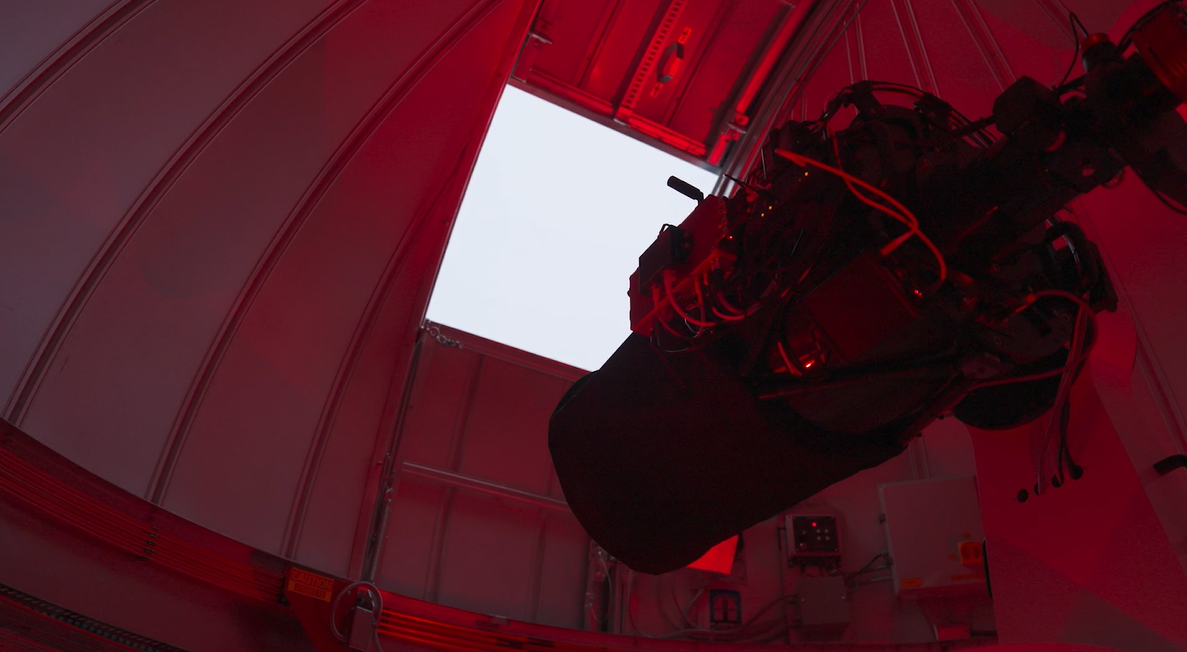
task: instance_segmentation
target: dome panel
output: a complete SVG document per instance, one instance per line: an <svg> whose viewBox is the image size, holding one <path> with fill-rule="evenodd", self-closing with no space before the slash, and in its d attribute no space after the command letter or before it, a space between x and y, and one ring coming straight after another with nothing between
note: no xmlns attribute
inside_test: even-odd
<svg viewBox="0 0 1187 652"><path fill-rule="evenodd" d="M0 132L0 161L13 172L0 181L0 201L16 219L5 222L0 273L19 282L4 284L0 382L10 396L4 416L57 450L119 486L269 552L304 557L341 574L360 559L356 530L370 525L375 465L390 440L393 396L400 397L411 347L458 203L535 5L511 0L454 0L425 4L354 0L325 2L176 3L162 0L146 5L63 66L67 71ZM301 538L307 513L318 532Z"/></svg>
<svg viewBox="0 0 1187 652"><path fill-rule="evenodd" d="M359 330L383 304L388 279L399 274L398 284L416 286L432 276L489 117L489 109L476 115L472 104L442 102L443 88L484 88L488 108L503 87L497 74L500 59L476 54L508 48L506 32L519 16L518 4L487 1L456 14L438 6L447 23L433 33L446 32L400 79L350 138L298 210L299 227L254 283L257 288L221 355L180 453L163 504L169 509L274 553L288 546L286 529L303 498L307 475L315 470L340 400L352 380L353 366L367 362L352 354L367 334ZM424 301L402 306L412 321L421 320ZM413 331L407 328L380 335L410 339ZM343 433L373 440L377 432ZM232 504L243 510L236 515L227 508ZM340 478L361 485L363 478Z"/></svg>
<svg viewBox="0 0 1187 652"><path fill-rule="evenodd" d="M293 3L216 1L199 3L158 2L144 9L71 64L67 70L28 105L0 132L0 203L11 216L0 249L0 277L14 280L0 288L0 303L9 308L4 324L5 347L0 348L0 391L9 396L5 416L19 422L55 348L88 286L98 279L108 252L125 237L136 206L152 192L164 167L253 70L314 16L323 3L301 0Z"/></svg>
<svg viewBox="0 0 1187 652"><path fill-rule="evenodd" d="M54 51L58 49L83 46L92 38L100 37L105 28L118 23L123 14L132 13L144 2L130 1L112 3L108 0L46 0L42 2L11 2L0 5L0 97L23 92L34 93L42 84L37 82L53 76L46 68L55 60Z"/></svg>

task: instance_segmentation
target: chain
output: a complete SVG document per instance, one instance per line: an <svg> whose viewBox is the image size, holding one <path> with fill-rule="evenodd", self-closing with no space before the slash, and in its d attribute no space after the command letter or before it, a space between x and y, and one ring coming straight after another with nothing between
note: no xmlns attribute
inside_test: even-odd
<svg viewBox="0 0 1187 652"><path fill-rule="evenodd" d="M445 346L461 349L463 348L462 344L460 341L452 339L443 334L438 326L434 326L428 327L427 331L428 335L434 338L438 344Z"/></svg>

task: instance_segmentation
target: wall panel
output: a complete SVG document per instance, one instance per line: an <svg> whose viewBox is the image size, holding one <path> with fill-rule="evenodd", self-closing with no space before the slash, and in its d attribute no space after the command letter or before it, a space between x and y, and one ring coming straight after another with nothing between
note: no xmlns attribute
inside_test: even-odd
<svg viewBox="0 0 1187 652"><path fill-rule="evenodd" d="M586 559L589 547L589 538L579 523L566 515L544 515L542 550L539 555L537 574L540 580L534 605L533 621L544 624L567 627L577 627L584 623L584 591L573 592L573 587L584 587L586 579Z"/></svg>
<svg viewBox="0 0 1187 652"><path fill-rule="evenodd" d="M582 624L589 537L566 509L547 448L547 421L563 392L584 372L438 325L432 324L422 334L415 376L395 451L394 472L397 479L376 581L389 590L451 606L527 621L574 627Z"/></svg>
<svg viewBox="0 0 1187 652"><path fill-rule="evenodd" d="M0 276L0 387L8 416L34 436L121 487L252 545L343 575L361 570L383 456L389 446L414 339L458 204L489 121L537 4L526 0L446 0L429 4L379 0L143 1L105 5L26 2L0 10L4 16L40 24L2 47L20 51L4 65L34 67L58 50L60 74L35 97L0 96ZM88 48L72 49L71 39L88 39ZM43 13L60 8L54 23Z"/></svg>
<svg viewBox="0 0 1187 652"><path fill-rule="evenodd" d="M0 98L20 91L31 84L59 59L71 59L60 49L66 49L80 41L86 41L90 33L102 31L102 24L107 15L127 6L142 5L142 0L46 0L41 2L11 2L0 4Z"/></svg>
<svg viewBox="0 0 1187 652"><path fill-rule="evenodd" d="M449 489L437 483L416 478L401 478L396 499L392 502L380 563L379 584L386 590L419 599L433 599L430 589L431 574L429 561L438 553L439 541L436 536L442 509Z"/></svg>
<svg viewBox="0 0 1187 652"><path fill-rule="evenodd" d="M537 370L489 357L485 362L470 405L465 432L465 440L458 466L459 472L538 494L549 495L552 478L551 460L547 447L547 421L560 397L570 384L569 380L540 374Z"/></svg>
<svg viewBox="0 0 1187 652"><path fill-rule="evenodd" d="M200 369L228 314L234 311L242 287L249 282L261 256L284 225L292 208L335 147L327 141L346 135L323 122L324 97L313 103L300 100L322 94L323 48L312 45L254 97L218 134L149 212L94 290L30 403L23 425L49 443L79 447L76 454L87 458L92 469L130 491L152 497L154 472L170 445L170 437L193 384L195 370ZM69 440L83 423L94 433L88 443ZM93 387L96 373L109 381ZM143 402L120 400L130 395L147 399Z"/></svg>
<svg viewBox="0 0 1187 652"><path fill-rule="evenodd" d="M276 3L215 1L198 3L155 2L118 29L77 62L0 133L0 202L9 216L0 243L0 276L11 281L0 287L0 305L7 306L1 323L6 346L0 348L0 393L8 397L7 415L19 423L29 387L38 380L36 369L22 380L27 364L34 362L42 336L51 335L56 314L85 274L92 259L120 227L131 207L150 185L162 167L236 87L287 38L314 17L324 2L312 0L284 3L286 11L276 12ZM194 55L214 49L218 56Z"/></svg>
<svg viewBox="0 0 1187 652"><path fill-rule="evenodd" d="M518 620L532 621L533 594L536 589L538 557L542 552L540 545L539 521L542 516L536 510L458 491L449 499L446 525L442 533L441 549L435 565L429 571L435 574L435 582L430 588L437 602L480 613L495 614ZM582 586L576 584L571 590L580 594Z"/></svg>
<svg viewBox="0 0 1187 652"><path fill-rule="evenodd" d="M268 274L229 344L193 424L163 503L167 508L219 529L237 531L245 542L273 552L281 549L293 499L308 467L307 456L318 440L320 415L344 378L338 372L377 283L394 259L396 270L420 243L418 236L438 194L458 175L467 175L474 158L463 155L475 134L475 116L468 111L444 111L438 94L412 91L456 85L469 88L489 86L499 60L474 61L471 50L451 47L463 36L479 51L498 51L506 46L506 33L519 15L518 4L489 2L464 13L443 13L449 21L437 25L452 32L424 53L371 119L375 121L339 160L340 170L322 181L328 185ZM232 501L242 511L236 515L225 508ZM222 481L213 488L208 481L213 473ZM496 97L502 85L484 89ZM241 437L240 427L252 432L252 438ZM420 267L417 276L431 273L429 267Z"/></svg>

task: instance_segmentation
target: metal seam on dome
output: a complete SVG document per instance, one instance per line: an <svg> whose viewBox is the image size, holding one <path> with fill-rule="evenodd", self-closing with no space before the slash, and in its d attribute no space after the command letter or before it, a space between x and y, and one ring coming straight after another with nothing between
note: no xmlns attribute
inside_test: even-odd
<svg viewBox="0 0 1187 652"><path fill-rule="evenodd" d="M333 388L328 397L316 429L310 456L303 471L302 482L297 496L293 503L282 549L284 556L291 558L295 557L322 455L348 383L362 355L362 351L399 274L404 268L403 262L409 254L410 242L415 243L429 216L434 215L445 191L457 182L458 172L456 165L438 192L434 194L425 209L416 211L415 223L404 233L396 249L390 257L375 291L369 301L334 380ZM457 158L459 166L465 156Z"/></svg>
<svg viewBox="0 0 1187 652"><path fill-rule="evenodd" d="M0 133L4 132L27 107L83 57L149 5L156 0L129 0L113 12L109 6L101 20L92 20L78 30L67 39L65 47L60 46L42 60L34 70L40 69L41 73L24 77L0 99ZM30 80L20 90L16 90L26 79Z"/></svg>
<svg viewBox="0 0 1187 652"><path fill-rule="evenodd" d="M170 158L137 199L133 202L88 264L58 311L21 376L9 400L5 418L19 426L46 372L93 292L125 245L147 216L222 129L294 58L304 51L322 34L354 9L342 10L347 3L359 4L362 0L340 0L313 20L279 50L280 55L275 55L257 68L254 75L248 77L207 120L195 130Z"/></svg>

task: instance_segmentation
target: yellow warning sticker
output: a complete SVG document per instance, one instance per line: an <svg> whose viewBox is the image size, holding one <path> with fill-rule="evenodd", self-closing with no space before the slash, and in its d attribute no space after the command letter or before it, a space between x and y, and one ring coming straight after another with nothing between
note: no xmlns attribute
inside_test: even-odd
<svg viewBox="0 0 1187 652"><path fill-rule="evenodd" d="M289 574L287 588L287 592L303 595L330 602L332 598L334 580L330 578L296 568L291 568Z"/></svg>
<svg viewBox="0 0 1187 652"><path fill-rule="evenodd" d="M920 587L922 583L921 578L909 578L901 580L901 588L913 588Z"/></svg>

